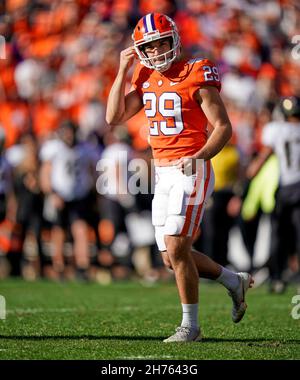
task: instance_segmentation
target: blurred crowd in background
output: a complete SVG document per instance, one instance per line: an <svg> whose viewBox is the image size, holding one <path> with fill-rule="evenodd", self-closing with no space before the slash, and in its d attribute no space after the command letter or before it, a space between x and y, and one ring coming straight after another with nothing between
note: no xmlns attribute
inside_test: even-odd
<svg viewBox="0 0 300 380"><path fill-rule="evenodd" d="M233 226L238 226L251 263L250 268L236 268L257 271L252 261L260 216L273 213L274 195L278 182L276 167L270 162L273 181L269 179L256 185L265 191L251 191L251 184L245 175L247 167L261 148L261 130L269 121L280 117L277 106L281 96L300 96L300 58L293 38L300 34L300 3L295 0L150 0L0 0L0 33L5 39L1 46L0 73L0 139L1 143L0 180L1 215L0 230L0 279L13 274L31 280L41 277L57 280L80 279L106 283L116 279L139 278L149 281L172 279L172 274L164 269L155 244L151 220L151 194L99 194L99 173L95 167L101 158L108 158L119 174L127 172L129 159L142 158L150 164L151 152L147 140L147 121L142 111L126 123L111 131L105 121L105 110L108 93L118 69L120 51L132 44L131 33L138 19L149 12L159 12L171 16L177 24L185 57L208 57L215 62L221 74L222 94L234 131L233 139L213 161L216 177L216 191L207 207L201 233L194 244L223 265L232 265L228 257L228 237ZM298 272L298 264L294 251L287 258L286 267L289 272ZM151 182L151 166L141 174ZM117 176L120 185L126 187L126 176ZM127 153L120 158L120 151Z"/></svg>

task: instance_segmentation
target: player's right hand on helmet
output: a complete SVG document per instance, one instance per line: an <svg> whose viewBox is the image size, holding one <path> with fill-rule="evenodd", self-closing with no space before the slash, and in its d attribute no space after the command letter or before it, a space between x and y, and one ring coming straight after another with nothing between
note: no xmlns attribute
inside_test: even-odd
<svg viewBox="0 0 300 380"><path fill-rule="evenodd" d="M133 63L135 58L137 58L137 55L133 46L131 46L121 51L120 56L120 69L123 69L128 70Z"/></svg>

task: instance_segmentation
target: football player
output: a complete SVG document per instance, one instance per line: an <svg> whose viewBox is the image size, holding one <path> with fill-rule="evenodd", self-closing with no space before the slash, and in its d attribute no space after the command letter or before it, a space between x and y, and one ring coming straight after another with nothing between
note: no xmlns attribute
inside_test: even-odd
<svg viewBox="0 0 300 380"><path fill-rule="evenodd" d="M109 94L106 117L108 124L116 125L126 121L144 107L145 113L149 121L149 140L154 157L156 182L152 208L152 221L155 228L156 241L166 266L173 269L182 306L183 315L181 324L174 334L163 342L186 342L202 340L198 319L198 286L199 276L217 280L228 289L233 301L233 322L240 322L246 310L245 293L252 283L252 277L246 273L234 273L222 267L208 257L192 248L193 240L198 231L207 199L212 194L214 183L214 176L210 161L223 147L232 135L231 125L219 93L221 87L219 74L215 65L207 59L184 60L180 58L181 46L177 27L171 18L163 14L151 13L141 18L137 24L132 35L134 44L121 52L119 71ZM126 76L136 57L139 61L134 70L130 92L125 95ZM213 126L213 131L208 138L207 126L208 122Z"/></svg>

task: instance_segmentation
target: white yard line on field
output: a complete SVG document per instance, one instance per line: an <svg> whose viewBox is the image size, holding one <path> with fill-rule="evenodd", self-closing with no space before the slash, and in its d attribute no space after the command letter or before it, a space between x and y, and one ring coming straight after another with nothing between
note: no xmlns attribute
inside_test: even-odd
<svg viewBox="0 0 300 380"><path fill-rule="evenodd" d="M83 308L28 308L20 308L10 309L6 310L7 314L28 314L49 313L63 313L84 312L98 312L106 310L111 310L120 309L124 311L132 311L140 309L136 306L123 306L115 307L115 306L111 308L103 307L92 309L81 307Z"/></svg>

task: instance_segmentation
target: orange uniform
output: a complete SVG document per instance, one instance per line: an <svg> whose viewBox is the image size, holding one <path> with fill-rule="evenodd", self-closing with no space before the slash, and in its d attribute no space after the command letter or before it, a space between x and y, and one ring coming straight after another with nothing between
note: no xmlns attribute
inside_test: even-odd
<svg viewBox="0 0 300 380"><path fill-rule="evenodd" d="M150 141L156 165L161 166L167 165L166 161L173 161L183 157L192 156L203 147L207 139L207 119L195 97L196 91L205 85L215 86L219 91L221 87L218 71L215 65L209 59L192 59L173 63L170 69L161 73L155 70L152 70L140 64L137 65L132 79L132 84L143 100L145 113L149 121Z"/></svg>
<svg viewBox="0 0 300 380"><path fill-rule="evenodd" d="M208 132L208 121L197 99L197 91L203 86L215 86L219 91L221 87L218 71L214 64L207 59L178 60L180 53L180 40L175 23L167 16L155 13L144 16L138 23L133 33L135 51L141 63L136 66L132 79L132 85L136 90L143 102L145 114L149 122L149 140L153 153L155 168L155 184L154 197L152 201L152 223L155 228L155 237L160 252L167 251L165 236L188 236L195 238L202 218L206 203L213 190L214 184L214 174L209 160L197 160L197 167L194 173L187 173L176 166L176 161L184 157L192 157L206 144ZM167 45L146 45L152 42L168 38L171 43L167 52ZM146 48L150 49L150 55L146 53ZM156 56L151 50L156 49Z"/></svg>

